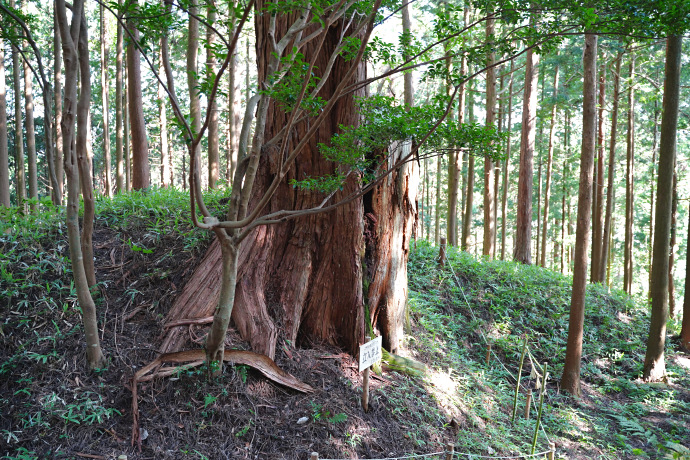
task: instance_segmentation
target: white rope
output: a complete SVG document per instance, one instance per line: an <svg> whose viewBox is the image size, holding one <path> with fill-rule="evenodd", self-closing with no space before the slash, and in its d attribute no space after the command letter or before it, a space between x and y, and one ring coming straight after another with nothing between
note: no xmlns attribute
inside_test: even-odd
<svg viewBox="0 0 690 460"><path fill-rule="evenodd" d="M540 452L541 453L530 454L515 456L485 456L473 454L465 453L458 453L453 455L466 457L469 459L512 459L531 458L546 455L552 451L548 451Z"/></svg>
<svg viewBox="0 0 690 460"><path fill-rule="evenodd" d="M478 320L465 293L464 289L449 260L447 264L450 269L461 292L474 321L478 321ZM489 349L491 353L503 368L512 378L518 385L524 389L524 387L502 362L493 349ZM547 434L542 423L540 427L542 432L548 443L550 443L550 439ZM487 345L487 347L489 343L487 338L481 329L477 329ZM532 404L536 411L537 407L536 398L532 398ZM530 359L532 357L528 347L527 351L530 355ZM490 457L476 457L479 458L492 458Z"/></svg>

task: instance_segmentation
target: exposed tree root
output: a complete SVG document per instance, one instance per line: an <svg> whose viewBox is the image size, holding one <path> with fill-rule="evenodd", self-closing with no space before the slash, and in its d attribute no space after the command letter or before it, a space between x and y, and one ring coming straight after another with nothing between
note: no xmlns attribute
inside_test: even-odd
<svg viewBox="0 0 690 460"><path fill-rule="evenodd" d="M132 401L132 445L136 444L141 452L141 441L139 429L139 417L137 387L138 383L169 376L188 369L197 367L205 362L205 350L200 349L163 354L135 373L131 381ZM249 366L257 370L274 382L304 393L313 393L314 389L278 367L273 360L266 356L249 351L225 349L224 354L224 361ZM174 363L179 365L160 367L165 363Z"/></svg>

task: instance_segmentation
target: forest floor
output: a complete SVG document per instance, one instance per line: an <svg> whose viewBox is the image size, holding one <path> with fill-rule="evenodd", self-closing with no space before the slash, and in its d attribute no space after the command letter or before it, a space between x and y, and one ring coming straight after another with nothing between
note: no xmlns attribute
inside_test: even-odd
<svg viewBox="0 0 690 460"><path fill-rule="evenodd" d="M179 192L161 190L98 201L94 244L98 282L97 306L107 367L96 373L86 371L83 334L69 267L66 228L53 209L26 218L9 212L0 217L0 451L2 459L114 459L123 454L129 459L307 459L312 451L322 458L380 458L440 452L452 441L458 453L515 458L531 452L537 413L536 362L549 361L542 422L535 451L548 450L548 441L556 443L557 459L675 458L690 452L690 356L676 351L673 339L667 348L668 383L645 384L639 380L649 319L647 309L622 294L595 285L588 290L583 363L583 399L575 400L558 392L567 330L570 279L551 271L504 262L481 262L451 249L446 267L435 264L436 248L419 242L410 259L409 331L401 354L424 365L423 374L402 357L384 366L381 374L371 376L371 409L365 413L360 406L362 380L354 357L321 343L281 343L274 359L279 367L316 389L308 395L274 384L250 367L226 365L221 381L208 382L203 368L188 369L171 377L138 384L141 450L132 445L131 376L157 356L165 315L209 245L209 235L191 228L186 212L187 198ZM525 336L533 361L526 357L516 420L511 423L515 378ZM206 326L189 326L189 348L201 346ZM535 394L530 419L524 417L525 393L530 388ZM232 348L247 349L246 345L230 330ZM213 198L212 206L221 210L224 196ZM487 342L493 345L487 365ZM400 365L410 373L394 372Z"/></svg>

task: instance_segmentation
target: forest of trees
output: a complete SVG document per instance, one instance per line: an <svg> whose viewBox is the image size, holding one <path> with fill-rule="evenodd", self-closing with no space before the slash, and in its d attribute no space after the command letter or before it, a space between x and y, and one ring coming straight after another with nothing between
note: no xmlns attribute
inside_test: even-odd
<svg viewBox="0 0 690 460"><path fill-rule="evenodd" d="M668 317L683 321L682 344L690 349L690 289L686 288L688 236L688 101L687 45L681 38L690 25L690 4L679 2L590 2L586 8L570 1L398 2L340 0L336 2L203 2L72 1L0 1L0 204L28 213L53 205L65 212L75 286L82 311L90 368L101 367L108 352L99 348L96 307L89 288L98 282L91 239L95 200L154 187L175 187L190 191L192 219L198 227L213 232L221 250L222 284L205 350L209 364L222 362L226 332L231 321L254 350L273 357L279 338L316 337L354 352L373 325L388 350L395 351L404 332L408 252L415 239L446 243L480 256L532 264L573 275L573 288L563 389L578 395L586 283L600 283L649 299L652 315L643 377L651 381L664 377L664 349ZM204 201L205 190L231 186L231 196L223 215L212 215Z"/></svg>

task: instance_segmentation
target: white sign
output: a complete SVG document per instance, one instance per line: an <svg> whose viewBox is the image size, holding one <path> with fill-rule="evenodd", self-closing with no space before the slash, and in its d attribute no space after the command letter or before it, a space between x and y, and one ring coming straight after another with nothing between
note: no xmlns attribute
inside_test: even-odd
<svg viewBox="0 0 690 460"><path fill-rule="evenodd" d="M360 372L378 362L382 357L381 349L382 347L382 337L378 336L372 340L360 346L359 359L359 370Z"/></svg>

